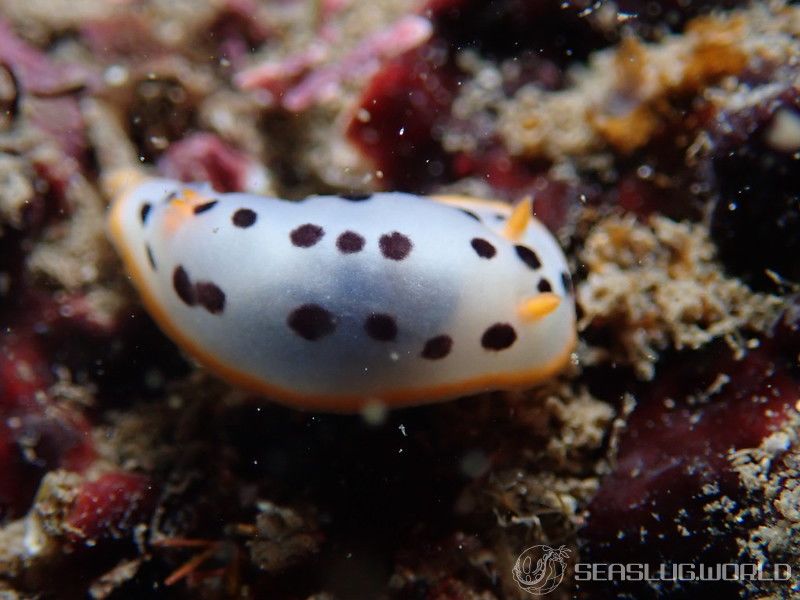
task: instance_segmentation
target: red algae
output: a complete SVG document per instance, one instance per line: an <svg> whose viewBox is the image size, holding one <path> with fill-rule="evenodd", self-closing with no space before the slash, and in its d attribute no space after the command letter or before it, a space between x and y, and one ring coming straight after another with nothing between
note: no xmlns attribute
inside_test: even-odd
<svg viewBox="0 0 800 600"><path fill-rule="evenodd" d="M788 332L785 325L774 334L761 340L738 360L724 343L712 344L702 351L682 354L665 361L652 383L636 393L637 404L627 419L626 431L621 437L614 469L604 480L588 508L588 521L579 534L584 541L581 559L587 562L644 562L656 571L660 564L688 563L711 565L734 561L738 555L737 538L758 521L746 516L749 498L731 459L738 450L759 447L765 439L788 424L795 413L800 384L795 365L783 351L786 344L797 344L796 331ZM609 593L629 593L641 598L660 590L662 594L699 594L704 590L721 589L718 582L687 582L660 585L637 582L593 582L580 587L586 598ZM723 586L732 592L737 586L727 583Z"/></svg>
<svg viewBox="0 0 800 600"><path fill-rule="evenodd" d="M51 469L64 468L80 472L86 468L95 457L88 421L78 412L68 407L54 404L47 391L53 381L46 355L31 333L16 332L2 335L0 342L0 449L3 459L0 463L0 512L5 518L23 515L34 495L40 479Z"/></svg>
<svg viewBox="0 0 800 600"><path fill-rule="evenodd" d="M95 544L106 539L132 535L133 526L143 521L147 521L155 505L155 490L147 477L133 473L121 472L110 472L102 475L94 480L84 482L77 488L74 499L64 518L64 528L70 541Z"/></svg>
<svg viewBox="0 0 800 600"><path fill-rule="evenodd" d="M442 48L433 42L421 49L415 50L389 63L370 82L366 88L354 117L349 126L347 134L375 164L380 173L379 178L385 181L387 186L403 189L423 189L432 183L448 177L448 166L445 154L434 133L435 129L446 116L454 97L457 75L454 68L441 60Z"/></svg>

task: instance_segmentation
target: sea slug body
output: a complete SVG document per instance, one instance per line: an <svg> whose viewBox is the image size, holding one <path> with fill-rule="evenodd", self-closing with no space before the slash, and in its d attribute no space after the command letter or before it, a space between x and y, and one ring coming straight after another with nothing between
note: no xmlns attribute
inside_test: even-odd
<svg viewBox="0 0 800 600"><path fill-rule="evenodd" d="M117 196L109 216L110 236L147 308L165 332L194 357L228 381L295 407L336 412L356 411L373 402L392 407L430 402L488 390L528 387L556 373L567 361L575 340L575 310L567 264L555 239L532 215L529 201L520 202L514 210L504 203L453 196L424 197L403 193L378 193L361 196L316 196L294 202L241 193L221 194L203 186L162 179L144 179Z"/></svg>

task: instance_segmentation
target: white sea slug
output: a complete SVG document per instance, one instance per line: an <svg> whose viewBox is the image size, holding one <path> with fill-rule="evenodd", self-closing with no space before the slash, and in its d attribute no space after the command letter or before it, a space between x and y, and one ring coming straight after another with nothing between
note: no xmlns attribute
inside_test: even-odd
<svg viewBox="0 0 800 600"><path fill-rule="evenodd" d="M566 261L555 239L532 215L530 201L520 202L513 211L503 203L452 196L424 197L403 193L378 193L358 197L316 196L294 202L242 193L215 193L211 188L162 179L139 180L116 198L110 213L110 235L146 307L165 332L194 357L228 381L295 407L327 411L356 411L373 402L392 407L436 401L487 390L526 388L557 372L568 359L575 342L575 309Z"/></svg>

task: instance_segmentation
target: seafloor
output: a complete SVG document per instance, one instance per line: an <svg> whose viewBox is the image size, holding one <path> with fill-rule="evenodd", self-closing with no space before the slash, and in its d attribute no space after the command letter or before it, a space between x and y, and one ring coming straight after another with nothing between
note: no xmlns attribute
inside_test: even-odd
<svg viewBox="0 0 800 600"><path fill-rule="evenodd" d="M792 597L797 581L575 582L575 562L785 564L800 572L800 443L797 432L800 391L800 261L800 7L778 3L652 0L586 3L550 0L0 0L0 598L197 598L486 600L531 598L513 581L512 566L525 547L564 544L570 557L565 580L548 598ZM463 193L512 201L530 194L537 214L564 243L576 284L580 340L569 369L553 383L525 393L494 393L379 415L333 416L292 411L232 388L188 361L148 318L105 237L103 175L126 165L184 180L210 181L218 191L249 190L295 199L311 193L392 190Z"/></svg>

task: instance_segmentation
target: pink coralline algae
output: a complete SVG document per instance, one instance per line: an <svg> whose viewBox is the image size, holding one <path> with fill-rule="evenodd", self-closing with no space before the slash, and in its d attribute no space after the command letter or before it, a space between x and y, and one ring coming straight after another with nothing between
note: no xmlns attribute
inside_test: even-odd
<svg viewBox="0 0 800 600"><path fill-rule="evenodd" d="M60 65L55 63L44 53L23 41L13 32L9 23L4 20L0 20L0 63L11 68L20 86L35 95L49 96L82 87L92 80L90 72L84 68L73 64Z"/></svg>
<svg viewBox="0 0 800 600"><path fill-rule="evenodd" d="M233 192L251 190L260 192L266 182L266 174L260 164L255 160L211 133L194 133L179 141L172 143L158 162L158 169L164 176L189 182L193 181L210 183L214 189L220 192Z"/></svg>
<svg viewBox="0 0 800 600"><path fill-rule="evenodd" d="M244 90L260 89L270 93L274 98L281 98L303 76L307 74L309 70L321 63L328 54L328 49L325 44L317 42L309 44L306 48L279 61L271 62L266 62L239 72L234 79L237 86Z"/></svg>
<svg viewBox="0 0 800 600"><path fill-rule="evenodd" d="M90 20L82 24L81 31L82 38L96 56L102 60L107 61L117 60L124 57L127 62L137 62L147 60L154 60L166 54L168 50L156 37L148 27L146 19L140 15L127 13L123 15L115 15Z"/></svg>
<svg viewBox="0 0 800 600"><path fill-rule="evenodd" d="M71 176L78 172L86 158L88 146L76 94L80 89L97 85L97 76L85 67L73 63L58 64L42 52L17 36L6 21L0 19L0 65L11 75L16 91L16 103L24 103L29 122L40 131L43 140L53 143L62 154L58 160L34 155L33 162L42 177L61 194L64 190Z"/></svg>
<svg viewBox="0 0 800 600"><path fill-rule="evenodd" d="M280 98L280 104L289 111L298 112L306 110L315 104L334 97L340 91L342 83L366 77L377 70L387 60L419 46L430 37L432 30L430 22L424 18L413 14L400 19L386 29L369 36L341 58L310 70L314 66L324 61L329 52L329 44L336 40L312 45L306 50L275 63L266 63L241 72L235 77L235 83L244 90L262 89L270 92Z"/></svg>

